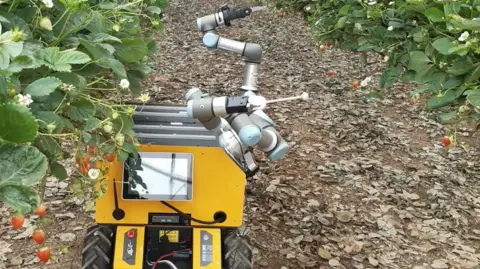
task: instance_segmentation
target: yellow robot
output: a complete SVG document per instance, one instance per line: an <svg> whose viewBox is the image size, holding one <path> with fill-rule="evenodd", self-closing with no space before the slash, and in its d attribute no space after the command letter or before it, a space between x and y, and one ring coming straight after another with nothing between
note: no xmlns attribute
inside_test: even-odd
<svg viewBox="0 0 480 269"><path fill-rule="evenodd" d="M220 37L215 32L216 27L229 26L232 20L245 17L262 8L248 8L233 10L223 6L218 12L198 19L197 27L203 34L203 44L210 49L222 49L241 54L245 60L245 75L240 97L210 97L197 88L189 90L185 96L187 104L178 106L152 105L140 106L133 118L135 131L140 144L138 157L131 157L123 163L114 162L109 166L106 184L107 190L104 196L96 201L96 226L89 229L86 233L82 255L82 269L252 269L252 251L247 238L243 237L238 228L242 227L246 176L252 175L258 169L251 152L254 146L266 153L270 160L275 161L284 156L288 150L288 145L275 129L273 121L262 111L269 102L259 95L256 84L262 52L260 45L241 42Z"/></svg>

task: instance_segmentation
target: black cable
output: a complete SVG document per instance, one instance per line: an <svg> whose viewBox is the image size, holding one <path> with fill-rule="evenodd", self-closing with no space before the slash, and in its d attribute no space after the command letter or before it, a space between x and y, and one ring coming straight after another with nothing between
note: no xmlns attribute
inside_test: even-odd
<svg viewBox="0 0 480 269"><path fill-rule="evenodd" d="M160 202L174 211L179 214L185 216L189 216L183 212L172 205L165 201L160 201ZM204 221L196 219L197 218L190 217L190 219L198 223L208 225L217 224L218 222L214 220L212 221Z"/></svg>

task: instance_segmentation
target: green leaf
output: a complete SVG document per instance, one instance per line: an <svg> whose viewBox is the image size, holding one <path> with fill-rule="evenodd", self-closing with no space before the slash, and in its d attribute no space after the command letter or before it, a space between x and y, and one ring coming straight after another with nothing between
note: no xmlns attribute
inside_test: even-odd
<svg viewBox="0 0 480 269"><path fill-rule="evenodd" d="M30 146L13 144L4 142L0 144L0 168L0 187L8 185L31 185L38 184L41 179L45 176L47 169L47 158L37 148Z"/></svg>
<svg viewBox="0 0 480 269"><path fill-rule="evenodd" d="M450 112L446 112L442 113L439 115L439 119L441 123L447 123L451 121L456 115L456 112L454 111Z"/></svg>
<svg viewBox="0 0 480 269"><path fill-rule="evenodd" d="M117 6L117 4L113 2L102 2L99 4L99 8L107 10L116 8Z"/></svg>
<svg viewBox="0 0 480 269"><path fill-rule="evenodd" d="M151 54L157 51L158 49L157 42L153 40L149 40L147 43L148 53Z"/></svg>
<svg viewBox="0 0 480 269"><path fill-rule="evenodd" d="M430 20L434 22L440 22L445 20L445 17L443 12L439 9L435 7L429 7L425 12L425 16Z"/></svg>
<svg viewBox="0 0 480 269"><path fill-rule="evenodd" d="M464 44L459 44L459 45L451 47L448 52L450 54L455 54L453 53L460 55L460 56L464 56L469 52L469 48Z"/></svg>
<svg viewBox="0 0 480 269"><path fill-rule="evenodd" d="M62 180L66 179L68 176L68 174L64 166L56 162L53 162L50 166L50 170L51 172L57 179Z"/></svg>
<svg viewBox="0 0 480 269"><path fill-rule="evenodd" d="M476 90L478 91L472 91L466 98L469 103L477 109L480 109L480 91Z"/></svg>
<svg viewBox="0 0 480 269"><path fill-rule="evenodd" d="M97 60L103 58L113 58L113 55L106 49L95 43L91 43L91 42L84 39L79 39L79 43L92 55L95 60Z"/></svg>
<svg viewBox="0 0 480 269"><path fill-rule="evenodd" d="M49 95L51 93L58 87L62 84L61 80L57 78L51 77L45 77L47 78L42 78L35 81L30 84L25 88L24 93L29 94L33 97L37 97Z"/></svg>
<svg viewBox="0 0 480 269"><path fill-rule="evenodd" d="M112 27L112 23L109 22L106 17L103 16L101 12L97 11L93 11L92 14L92 19L88 25L87 28L90 32L95 33L104 33L109 31Z"/></svg>
<svg viewBox="0 0 480 269"><path fill-rule="evenodd" d="M115 129L119 130L126 135L131 136L135 136L135 131L134 133L133 127L134 125L132 117L127 115L128 114L120 113L120 116L116 119L113 122Z"/></svg>
<svg viewBox="0 0 480 269"><path fill-rule="evenodd" d="M448 79L443 86L443 89L453 89L461 85L464 81L463 77L459 76L455 76Z"/></svg>
<svg viewBox="0 0 480 269"><path fill-rule="evenodd" d="M462 75L467 73L471 71L474 67L471 61L467 59L457 59L453 64L447 71L449 74L456 75Z"/></svg>
<svg viewBox="0 0 480 269"><path fill-rule="evenodd" d="M342 16L344 16L348 14L349 8L350 10L351 5L345 5L339 9L339 13L338 14Z"/></svg>
<svg viewBox="0 0 480 269"><path fill-rule="evenodd" d="M15 212L25 215L32 213L37 208L40 203L40 198L37 193L30 188L26 186L14 185L8 185L0 188L0 201L10 208Z"/></svg>
<svg viewBox="0 0 480 269"><path fill-rule="evenodd" d="M24 42L24 49L23 49L21 54L20 55L28 56L33 59L37 58L39 52L44 49L43 44L40 42L36 40L30 40Z"/></svg>
<svg viewBox="0 0 480 269"><path fill-rule="evenodd" d="M34 142L34 146L38 148L41 152L51 160L55 160L57 157L62 151L62 150L58 141L58 140L52 137L46 136L40 136L36 138Z"/></svg>
<svg viewBox="0 0 480 269"><path fill-rule="evenodd" d="M92 135L91 134L87 132L83 132L83 141L88 144L96 144L95 142L91 142L92 138Z"/></svg>
<svg viewBox="0 0 480 269"><path fill-rule="evenodd" d="M83 130L87 131L91 131L93 130L101 127L101 121L99 119L95 118L89 118L86 122L85 129Z"/></svg>
<svg viewBox="0 0 480 269"><path fill-rule="evenodd" d="M390 88L395 83L396 83L402 71L402 69L401 65L397 65L397 66L387 69L382 75L380 79L380 84L381 88Z"/></svg>
<svg viewBox="0 0 480 269"><path fill-rule="evenodd" d="M465 30L467 30L480 31L480 20L474 20L466 19L456 14L455 13L449 21L455 28L459 28Z"/></svg>
<svg viewBox="0 0 480 269"><path fill-rule="evenodd" d="M32 33L30 29L28 24L23 19L12 12L8 12L4 11L6 12L0 12L0 16L2 17L2 25L5 27L4 30L12 30L15 28L17 28L22 31L27 39L31 37Z"/></svg>
<svg viewBox="0 0 480 269"><path fill-rule="evenodd" d="M420 43L422 42L426 39L427 33L428 31L424 28L419 28L413 35L414 42L415 41Z"/></svg>
<svg viewBox="0 0 480 269"><path fill-rule="evenodd" d="M5 50L0 50L0 69L7 69L7 68L9 65L10 61L10 57L8 53L9 52L3 51Z"/></svg>
<svg viewBox="0 0 480 269"><path fill-rule="evenodd" d="M140 94L141 88L141 82L146 79L144 74L140 71L136 70L129 70L127 73L127 77L130 83L130 87L129 88L132 93L134 96L138 96Z"/></svg>
<svg viewBox="0 0 480 269"><path fill-rule="evenodd" d="M455 90L448 90L443 93L443 96L439 97L440 96L434 96L428 99L427 102L426 106L426 110L430 110L437 109L443 107L452 103L462 94L465 89L463 88L459 88Z"/></svg>
<svg viewBox="0 0 480 269"><path fill-rule="evenodd" d="M121 150L117 156L117 161L121 163L126 161L129 157L129 153L125 152L126 151Z"/></svg>
<svg viewBox="0 0 480 269"><path fill-rule="evenodd" d="M129 63L130 70L136 70L141 72L145 74L147 74L153 72L153 69L144 63L131 63L130 65ZM143 78L142 79L143 81Z"/></svg>
<svg viewBox="0 0 480 269"><path fill-rule="evenodd" d="M73 51L69 50L71 51L65 51L61 52L60 58L59 58L57 63L62 64L83 64L87 63L92 60L91 59L88 55L82 52L78 51Z"/></svg>
<svg viewBox="0 0 480 269"><path fill-rule="evenodd" d="M7 93L8 88L7 87L6 77L5 76L0 74L0 95L6 95Z"/></svg>
<svg viewBox="0 0 480 269"><path fill-rule="evenodd" d="M95 106L89 101L85 99L82 99L78 101L73 103L68 107L67 112L71 120L78 121L86 120L92 117L95 113Z"/></svg>
<svg viewBox="0 0 480 269"><path fill-rule="evenodd" d="M450 38L444 37L439 39L438 39L432 44L435 49L439 52L444 55L450 55L450 49L454 46L452 41Z"/></svg>
<svg viewBox="0 0 480 269"><path fill-rule="evenodd" d="M91 42L98 43L100 43L110 41L118 43L121 43L121 40L118 38L108 34L104 33L93 33L88 36Z"/></svg>
<svg viewBox="0 0 480 269"><path fill-rule="evenodd" d="M102 67L111 69L118 75L122 77L126 77L127 75L124 65L119 61L115 59L111 58L103 58L99 60L97 64Z"/></svg>
<svg viewBox="0 0 480 269"><path fill-rule="evenodd" d="M29 109L25 105L9 104L0 105L0 138L10 142L19 143L24 143L29 142L34 140L37 134L38 126L36 121Z"/></svg>
<svg viewBox="0 0 480 269"><path fill-rule="evenodd" d="M71 64L83 64L88 62L91 60L89 56L82 52L71 50L60 51L59 47L51 47L41 50L41 56L44 61L46 66L56 71L71 71Z"/></svg>
<svg viewBox="0 0 480 269"><path fill-rule="evenodd" d="M28 7L24 8L16 9L15 13L25 21L31 21L35 16L37 12L37 7L31 6L33 7Z"/></svg>
<svg viewBox="0 0 480 269"><path fill-rule="evenodd" d="M148 49L146 44L140 37L135 39L122 39L122 44L116 44L115 47L116 51L115 54L118 59L124 62L130 63L133 62L137 62L143 59L148 53Z"/></svg>
<svg viewBox="0 0 480 269"><path fill-rule="evenodd" d="M162 9L156 6L148 6L147 9L150 13L155 14L160 14L162 13Z"/></svg>
<svg viewBox="0 0 480 269"><path fill-rule="evenodd" d="M480 66L478 66L466 77L465 82L468 83L474 83L478 81L480 77Z"/></svg>
<svg viewBox="0 0 480 269"><path fill-rule="evenodd" d="M18 56L12 61L8 67L8 71L15 73L22 71L24 69L30 68L34 68L35 66L34 61L31 57L23 55L19 55L21 56Z"/></svg>
<svg viewBox="0 0 480 269"><path fill-rule="evenodd" d="M115 52L115 48L111 45L106 43L99 43L98 45L103 48L107 50L112 54Z"/></svg>
<svg viewBox="0 0 480 269"><path fill-rule="evenodd" d="M17 57L22 52L23 48L23 42L10 42L0 45L0 48L6 51L7 51L11 58Z"/></svg>
<svg viewBox="0 0 480 269"><path fill-rule="evenodd" d="M335 26L335 27L339 29L343 29L345 27L347 19L347 16L342 16L344 17L340 17L337 22Z"/></svg>
<svg viewBox="0 0 480 269"><path fill-rule="evenodd" d="M124 143L124 145L122 147L122 151L124 151L128 153L135 153L137 150L133 144L128 143Z"/></svg>
<svg viewBox="0 0 480 269"><path fill-rule="evenodd" d="M417 71L417 72L426 69L426 68L431 61L424 52L418 51L412 51L414 52L410 52L409 57L410 55L410 61L408 65L408 67L409 69Z"/></svg>
<svg viewBox="0 0 480 269"><path fill-rule="evenodd" d="M58 72L51 75L53 76L60 79L63 83L72 85L76 87L77 89L82 90L86 88L87 83L85 78L84 77L74 73L64 72Z"/></svg>
<svg viewBox="0 0 480 269"><path fill-rule="evenodd" d="M36 118L41 120L44 122L40 122L40 127L45 129L47 128L47 124L53 124L57 126L60 130L63 126L63 118L59 115L53 112L49 111L38 111L33 114L37 117Z"/></svg>

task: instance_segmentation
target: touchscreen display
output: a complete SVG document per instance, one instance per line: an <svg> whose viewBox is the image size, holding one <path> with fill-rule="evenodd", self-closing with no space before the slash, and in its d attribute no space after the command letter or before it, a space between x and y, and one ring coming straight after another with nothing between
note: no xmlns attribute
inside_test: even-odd
<svg viewBox="0 0 480 269"><path fill-rule="evenodd" d="M192 200L192 178L193 158L192 154L178 153L139 152L140 164L135 167L124 168L124 176L123 199L136 199L159 200L167 201L182 200Z"/></svg>

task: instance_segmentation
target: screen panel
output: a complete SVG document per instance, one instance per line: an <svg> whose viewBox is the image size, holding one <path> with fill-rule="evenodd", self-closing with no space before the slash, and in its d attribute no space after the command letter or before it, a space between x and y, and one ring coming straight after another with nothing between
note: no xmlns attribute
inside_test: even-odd
<svg viewBox="0 0 480 269"><path fill-rule="evenodd" d="M136 165L130 161L125 163L123 178L124 182L122 191L124 200L144 200L167 201L192 201L193 165L193 155L188 153L147 152L139 152L139 161Z"/></svg>

